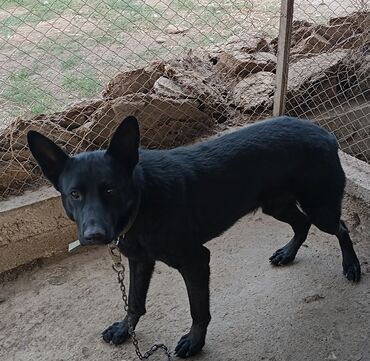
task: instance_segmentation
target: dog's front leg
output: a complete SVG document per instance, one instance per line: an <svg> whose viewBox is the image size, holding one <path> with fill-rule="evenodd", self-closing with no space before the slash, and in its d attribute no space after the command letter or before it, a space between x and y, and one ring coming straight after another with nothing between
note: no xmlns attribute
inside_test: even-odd
<svg viewBox="0 0 370 361"><path fill-rule="evenodd" d="M184 358L194 355L202 349L205 343L205 339L208 325L211 319L209 307L209 285L210 267L209 269L210 253L206 247L201 247L200 251L196 254L192 254L189 262L181 266L179 270L185 282L188 294L190 305L190 309L193 322L189 333L183 336L180 340L175 350L177 356Z"/></svg>
<svg viewBox="0 0 370 361"><path fill-rule="evenodd" d="M150 260L141 261L129 259L130 283L128 301L128 312L124 320L113 324L102 333L103 340L108 343L119 344L123 342L129 337L128 328L128 320L129 318L134 330L141 316L145 314L146 312L145 306L147 293L154 268L155 262Z"/></svg>

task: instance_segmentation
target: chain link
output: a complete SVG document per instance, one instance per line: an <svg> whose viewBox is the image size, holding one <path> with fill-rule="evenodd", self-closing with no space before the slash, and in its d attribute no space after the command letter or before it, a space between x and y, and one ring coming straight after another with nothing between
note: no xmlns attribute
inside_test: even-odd
<svg viewBox="0 0 370 361"><path fill-rule="evenodd" d="M117 247L109 245L110 252L113 262L112 268L117 274L117 278L121 291L124 308L127 314L128 332L132 340L137 356L140 360L148 359L152 355L158 350L161 349L167 357L167 361L172 361L171 353L166 345L162 344L154 344L148 351L143 354L141 353L138 340L129 316L128 315L128 298L125 283L124 284L125 276L125 268L121 261L121 256L120 252Z"/></svg>

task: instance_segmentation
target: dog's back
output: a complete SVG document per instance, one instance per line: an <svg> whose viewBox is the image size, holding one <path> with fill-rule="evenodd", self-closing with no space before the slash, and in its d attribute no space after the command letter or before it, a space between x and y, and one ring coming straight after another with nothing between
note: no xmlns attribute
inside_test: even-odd
<svg viewBox="0 0 370 361"><path fill-rule="evenodd" d="M312 200L326 195L334 189L340 200L344 187L344 174L340 164L337 152L337 143L334 137L326 131L308 121L285 117L260 122L223 136L190 146L177 148L170 151L143 151L141 155L141 166L145 174L147 187L145 187L148 199L154 204L153 193L160 203L163 212L168 211L167 226L172 218L182 217L188 228L200 232L199 237L206 241L221 233L244 215L263 205L265 201L274 198L292 197L303 207L312 208Z"/></svg>

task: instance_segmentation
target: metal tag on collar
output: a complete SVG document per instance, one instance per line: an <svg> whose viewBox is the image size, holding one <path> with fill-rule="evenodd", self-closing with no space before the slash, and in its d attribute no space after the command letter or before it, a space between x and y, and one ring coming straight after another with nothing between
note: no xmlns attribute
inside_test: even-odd
<svg viewBox="0 0 370 361"><path fill-rule="evenodd" d="M79 240L77 240L75 241L70 243L68 247L68 251L71 252L75 250L76 249L81 246L81 244Z"/></svg>
<svg viewBox="0 0 370 361"><path fill-rule="evenodd" d="M125 236L125 233L121 233L114 242L116 244L114 245L118 247L121 240L123 240Z"/></svg>

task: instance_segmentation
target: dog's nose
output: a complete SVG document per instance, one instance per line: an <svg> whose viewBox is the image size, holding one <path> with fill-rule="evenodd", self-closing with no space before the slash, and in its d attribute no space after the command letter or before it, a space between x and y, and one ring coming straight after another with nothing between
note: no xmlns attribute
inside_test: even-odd
<svg viewBox="0 0 370 361"><path fill-rule="evenodd" d="M85 241L89 243L104 243L106 237L104 233L99 231L92 231L88 230L86 231L85 231L83 236L84 236Z"/></svg>

